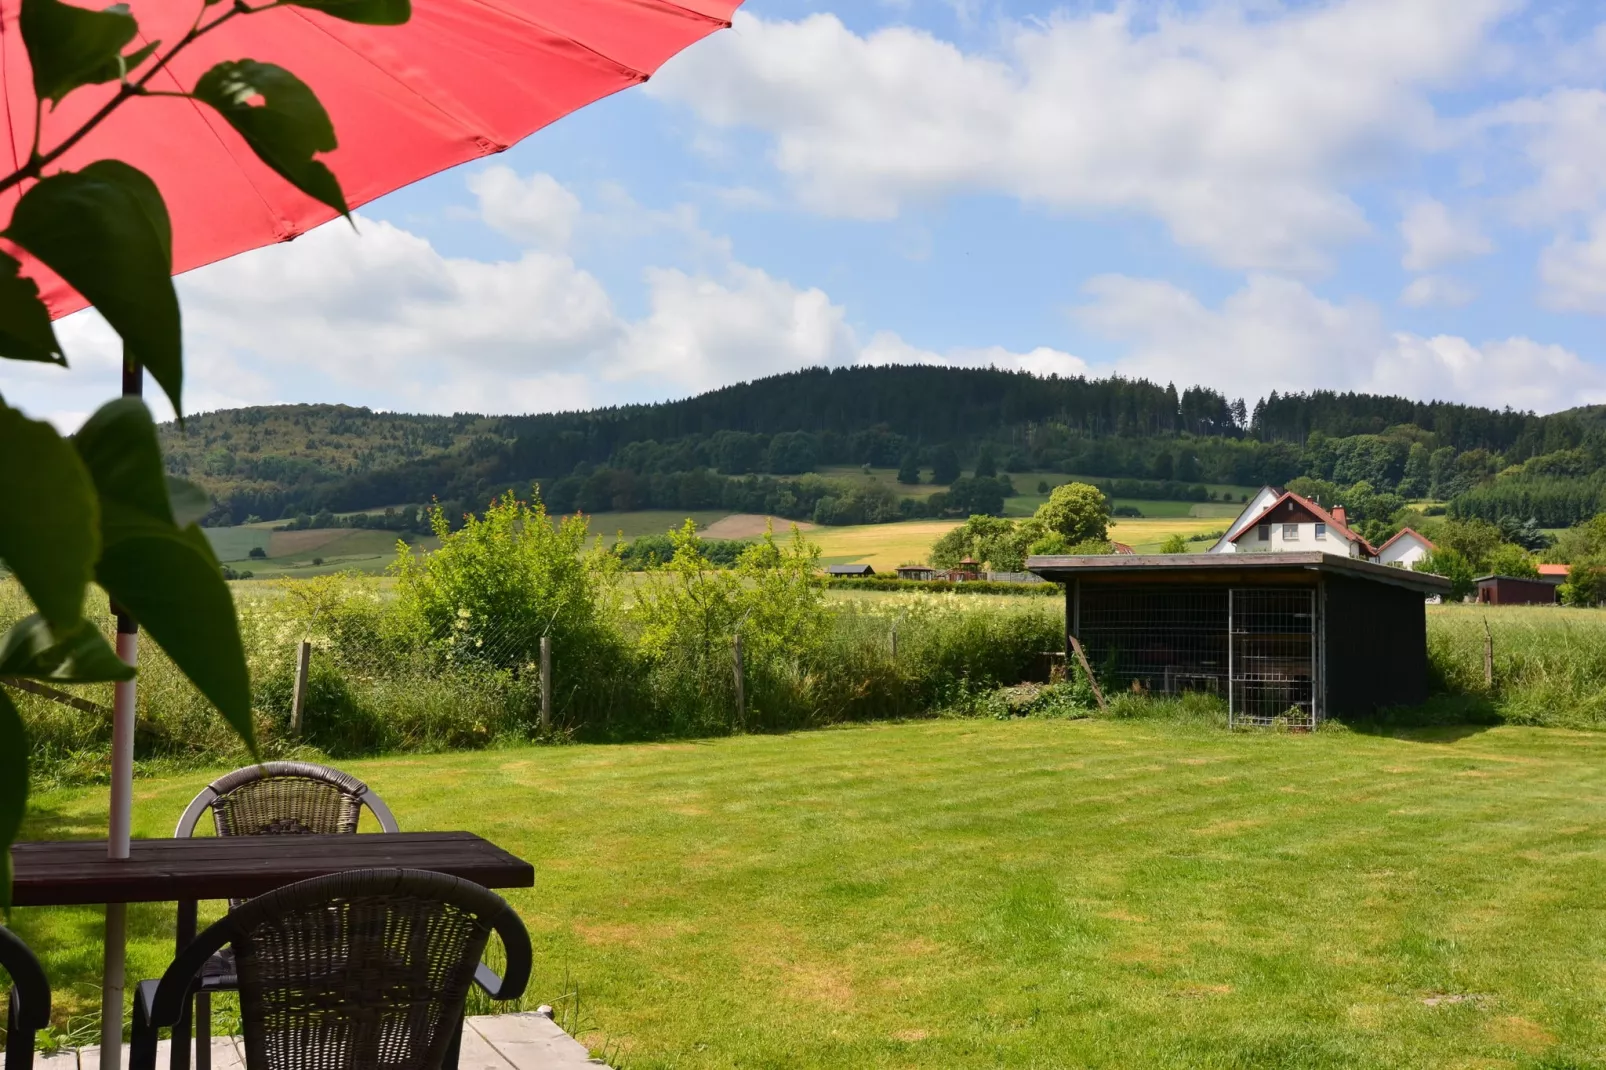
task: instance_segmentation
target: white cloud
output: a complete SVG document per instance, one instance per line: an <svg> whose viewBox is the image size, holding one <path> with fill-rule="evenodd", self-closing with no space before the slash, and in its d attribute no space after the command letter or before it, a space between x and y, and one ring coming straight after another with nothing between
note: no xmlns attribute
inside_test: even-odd
<svg viewBox="0 0 1606 1070"><path fill-rule="evenodd" d="M1450 262L1485 255L1493 250L1492 243L1471 220L1453 218L1444 203L1432 198L1423 198L1410 206L1405 212L1400 225L1401 234L1407 246L1401 264L1410 271L1431 271Z"/></svg>
<svg viewBox="0 0 1606 1070"><path fill-rule="evenodd" d="M1469 304L1476 296L1475 290L1459 280L1443 275L1424 275L1412 280L1402 292L1399 299L1401 304L1411 307L1459 307Z"/></svg>
<svg viewBox="0 0 1606 1070"><path fill-rule="evenodd" d="M844 310L819 289L799 289L756 268L732 263L724 279L689 275L679 270L656 268L647 270L651 309L646 318L628 327L617 364L602 371L611 380L648 379L662 392L667 385L676 393L706 390L738 380L762 377L807 366L851 363L857 345L846 322Z"/></svg>
<svg viewBox="0 0 1606 1070"><path fill-rule="evenodd" d="M953 367L992 368L1023 371L1042 376L1053 375L1068 377L1091 374L1092 369L1085 361L1068 353L1047 347L1038 347L1026 353L1014 353L1000 346L955 349L942 353L919 348L907 342L894 332L879 331L859 353L857 363L864 365L899 365L928 364Z"/></svg>
<svg viewBox="0 0 1606 1070"><path fill-rule="evenodd" d="M1606 90L1569 88L1498 104L1473 117L1468 123L1469 130L1513 137L1523 160L1532 171L1532 181L1514 198L1513 207L1519 220L1545 224L1577 213L1592 213L1606 206Z"/></svg>
<svg viewBox="0 0 1606 1070"><path fill-rule="evenodd" d="M1558 309L1606 314L1606 214L1594 218L1586 238L1580 240L1570 235L1559 236L1541 255L1540 274L1544 287L1543 298L1547 304Z"/></svg>
<svg viewBox="0 0 1606 1070"><path fill-rule="evenodd" d="M478 199L481 217L487 225L513 239L531 247L560 251L567 249L582 208L579 198L548 174L538 172L522 179L509 167L497 165L467 176L466 185Z"/></svg>
<svg viewBox="0 0 1606 1070"><path fill-rule="evenodd" d="M1519 337L1476 344L1449 335L1430 338L1387 330L1376 307L1366 302L1330 303L1293 280L1257 274L1215 309L1167 282L1106 275L1088 285L1091 301L1074 312L1083 323L1131 347L1117 366L1121 372L1167 381L1208 383L1231 394L1255 398L1268 392L1322 388L1398 394L1549 411L1606 398L1606 372L1565 349Z"/></svg>
<svg viewBox="0 0 1606 1070"><path fill-rule="evenodd" d="M861 37L827 14L784 23L738 13L735 32L712 39L650 84L650 91L685 102L711 125L756 127L774 138L773 159L805 203L822 212L862 218L890 218L910 199L971 190L1000 191L1028 202L1066 211L1124 210L1154 215L1182 242L1227 265L1311 269L1325 264L1324 246L1365 233L1367 220L1342 186L1375 171L1400 150L1437 144L1442 134L1424 92L1464 74L1490 25L1511 6L1510 0L1351 0L1289 8L1245 1L1198 11L1136 3L1002 28L998 54L972 54L922 31L896 26Z"/></svg>

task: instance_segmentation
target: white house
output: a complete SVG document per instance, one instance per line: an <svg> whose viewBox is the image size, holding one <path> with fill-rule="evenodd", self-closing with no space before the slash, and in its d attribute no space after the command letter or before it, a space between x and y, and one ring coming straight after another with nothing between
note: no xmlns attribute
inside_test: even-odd
<svg viewBox="0 0 1606 1070"><path fill-rule="evenodd" d="M1212 553L1230 553L1236 550L1231 541L1282 495L1282 489L1270 486L1264 486L1249 500L1244 509L1221 537L1207 552Z"/></svg>
<svg viewBox="0 0 1606 1070"><path fill-rule="evenodd" d="M1315 503L1296 494L1284 492L1258 511L1254 511L1260 495L1236 521L1224 540L1226 546L1217 552L1249 553L1315 551L1365 560L1375 560L1378 552L1366 540L1347 526L1343 507L1338 507L1330 513Z"/></svg>
<svg viewBox="0 0 1606 1070"><path fill-rule="evenodd" d="M1411 569L1429 553L1436 548L1433 542L1407 526L1379 547L1377 558L1379 563Z"/></svg>

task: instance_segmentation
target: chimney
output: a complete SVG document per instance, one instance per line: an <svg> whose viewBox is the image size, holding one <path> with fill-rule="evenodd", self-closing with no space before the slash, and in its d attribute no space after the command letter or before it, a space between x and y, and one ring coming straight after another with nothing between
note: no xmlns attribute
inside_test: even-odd
<svg viewBox="0 0 1606 1070"><path fill-rule="evenodd" d="M1343 506L1336 506L1332 511L1332 515L1338 524L1347 526L1346 512Z"/></svg>

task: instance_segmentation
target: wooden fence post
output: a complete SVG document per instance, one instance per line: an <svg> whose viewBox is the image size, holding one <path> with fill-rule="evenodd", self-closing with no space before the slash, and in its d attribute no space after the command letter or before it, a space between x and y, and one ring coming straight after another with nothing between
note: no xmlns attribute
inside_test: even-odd
<svg viewBox="0 0 1606 1070"><path fill-rule="evenodd" d="M295 676L290 728L293 735L300 735L303 726L306 696L310 664L311 644L309 640L302 640L299 645Z"/></svg>
<svg viewBox="0 0 1606 1070"><path fill-rule="evenodd" d="M898 642L897 627L895 623L890 630L890 655L893 662L897 662L898 652Z"/></svg>
<svg viewBox="0 0 1606 1070"><path fill-rule="evenodd" d="M1067 637L1070 644L1087 677L1096 699L1102 711L1108 714L1108 707L1082 646L1075 634L1068 634Z"/></svg>
<svg viewBox="0 0 1606 1070"><path fill-rule="evenodd" d="M737 632L734 637L733 647L734 659L734 674L737 722L739 726L745 724L745 683L743 645L741 633Z"/></svg>
<svg viewBox="0 0 1606 1070"><path fill-rule="evenodd" d="M551 644L550 637L544 635L540 640L540 727L543 734L549 733L551 729L552 686L551 675Z"/></svg>
<svg viewBox="0 0 1606 1070"><path fill-rule="evenodd" d="M1494 688L1494 646L1491 631L1487 619L1484 618L1485 635L1484 654L1484 672L1486 688L1492 692Z"/></svg>

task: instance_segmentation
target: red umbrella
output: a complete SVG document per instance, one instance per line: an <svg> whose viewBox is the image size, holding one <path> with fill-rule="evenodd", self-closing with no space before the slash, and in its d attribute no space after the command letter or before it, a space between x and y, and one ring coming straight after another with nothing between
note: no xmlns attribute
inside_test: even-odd
<svg viewBox="0 0 1606 1070"><path fill-rule="evenodd" d="M507 149L530 133L600 98L645 80L672 55L726 25L742 0L421 0L404 26L370 26L333 18L303 7L286 6L221 25L179 53L147 88L186 93L218 62L247 59L285 67L312 88L333 120L339 147L318 157L337 177L351 208L459 163ZM163 193L172 222L173 271L182 272L261 246L293 238L337 214L276 175L216 111L191 100L157 96L129 99L54 162L49 170L75 170L100 159L120 159L149 175ZM27 161L36 144L49 153L118 93L117 82L78 89L44 113L36 142L34 83L19 24L21 0L0 0L0 90L5 94L5 126L0 141L11 149L10 171ZM135 685L130 681L116 685L109 847L113 857L128 857ZM103 994L102 1067L118 1067L122 1017L124 910L114 904L107 909L106 977ZM180 42L194 25L204 0L132 0L140 34L133 45ZM24 273L36 279L54 318L89 303L43 265L24 255ZM131 663L137 658L137 630L131 617L119 616L118 653ZM9 219L23 187L0 192L0 219ZM125 377L125 392L138 389L138 376Z"/></svg>
<svg viewBox="0 0 1606 1070"><path fill-rule="evenodd" d="M352 208L451 166L498 152L584 105L645 80L674 54L728 23L740 0L421 0L404 26L367 26L335 19L305 8L287 7L227 23L182 52L150 88L188 92L215 62L245 58L287 67L314 90L334 120L340 147L319 157L335 173ZM174 271L181 272L257 247L293 238L336 214L326 206L302 194L260 162L238 134L213 109L179 98L131 99L57 162L68 170L102 158L122 159L148 174L160 186L172 217ZM33 140L34 93L18 23L19 0L0 1L0 58L6 109L4 138L18 164L26 160ZM141 27L137 43L180 41L195 19L201 0L135 0L130 6ZM44 116L42 144L47 150L101 107L118 89L114 83L77 90ZM36 262L27 265L56 317L87 303ZM8 218L20 190L0 194L0 219Z"/></svg>

